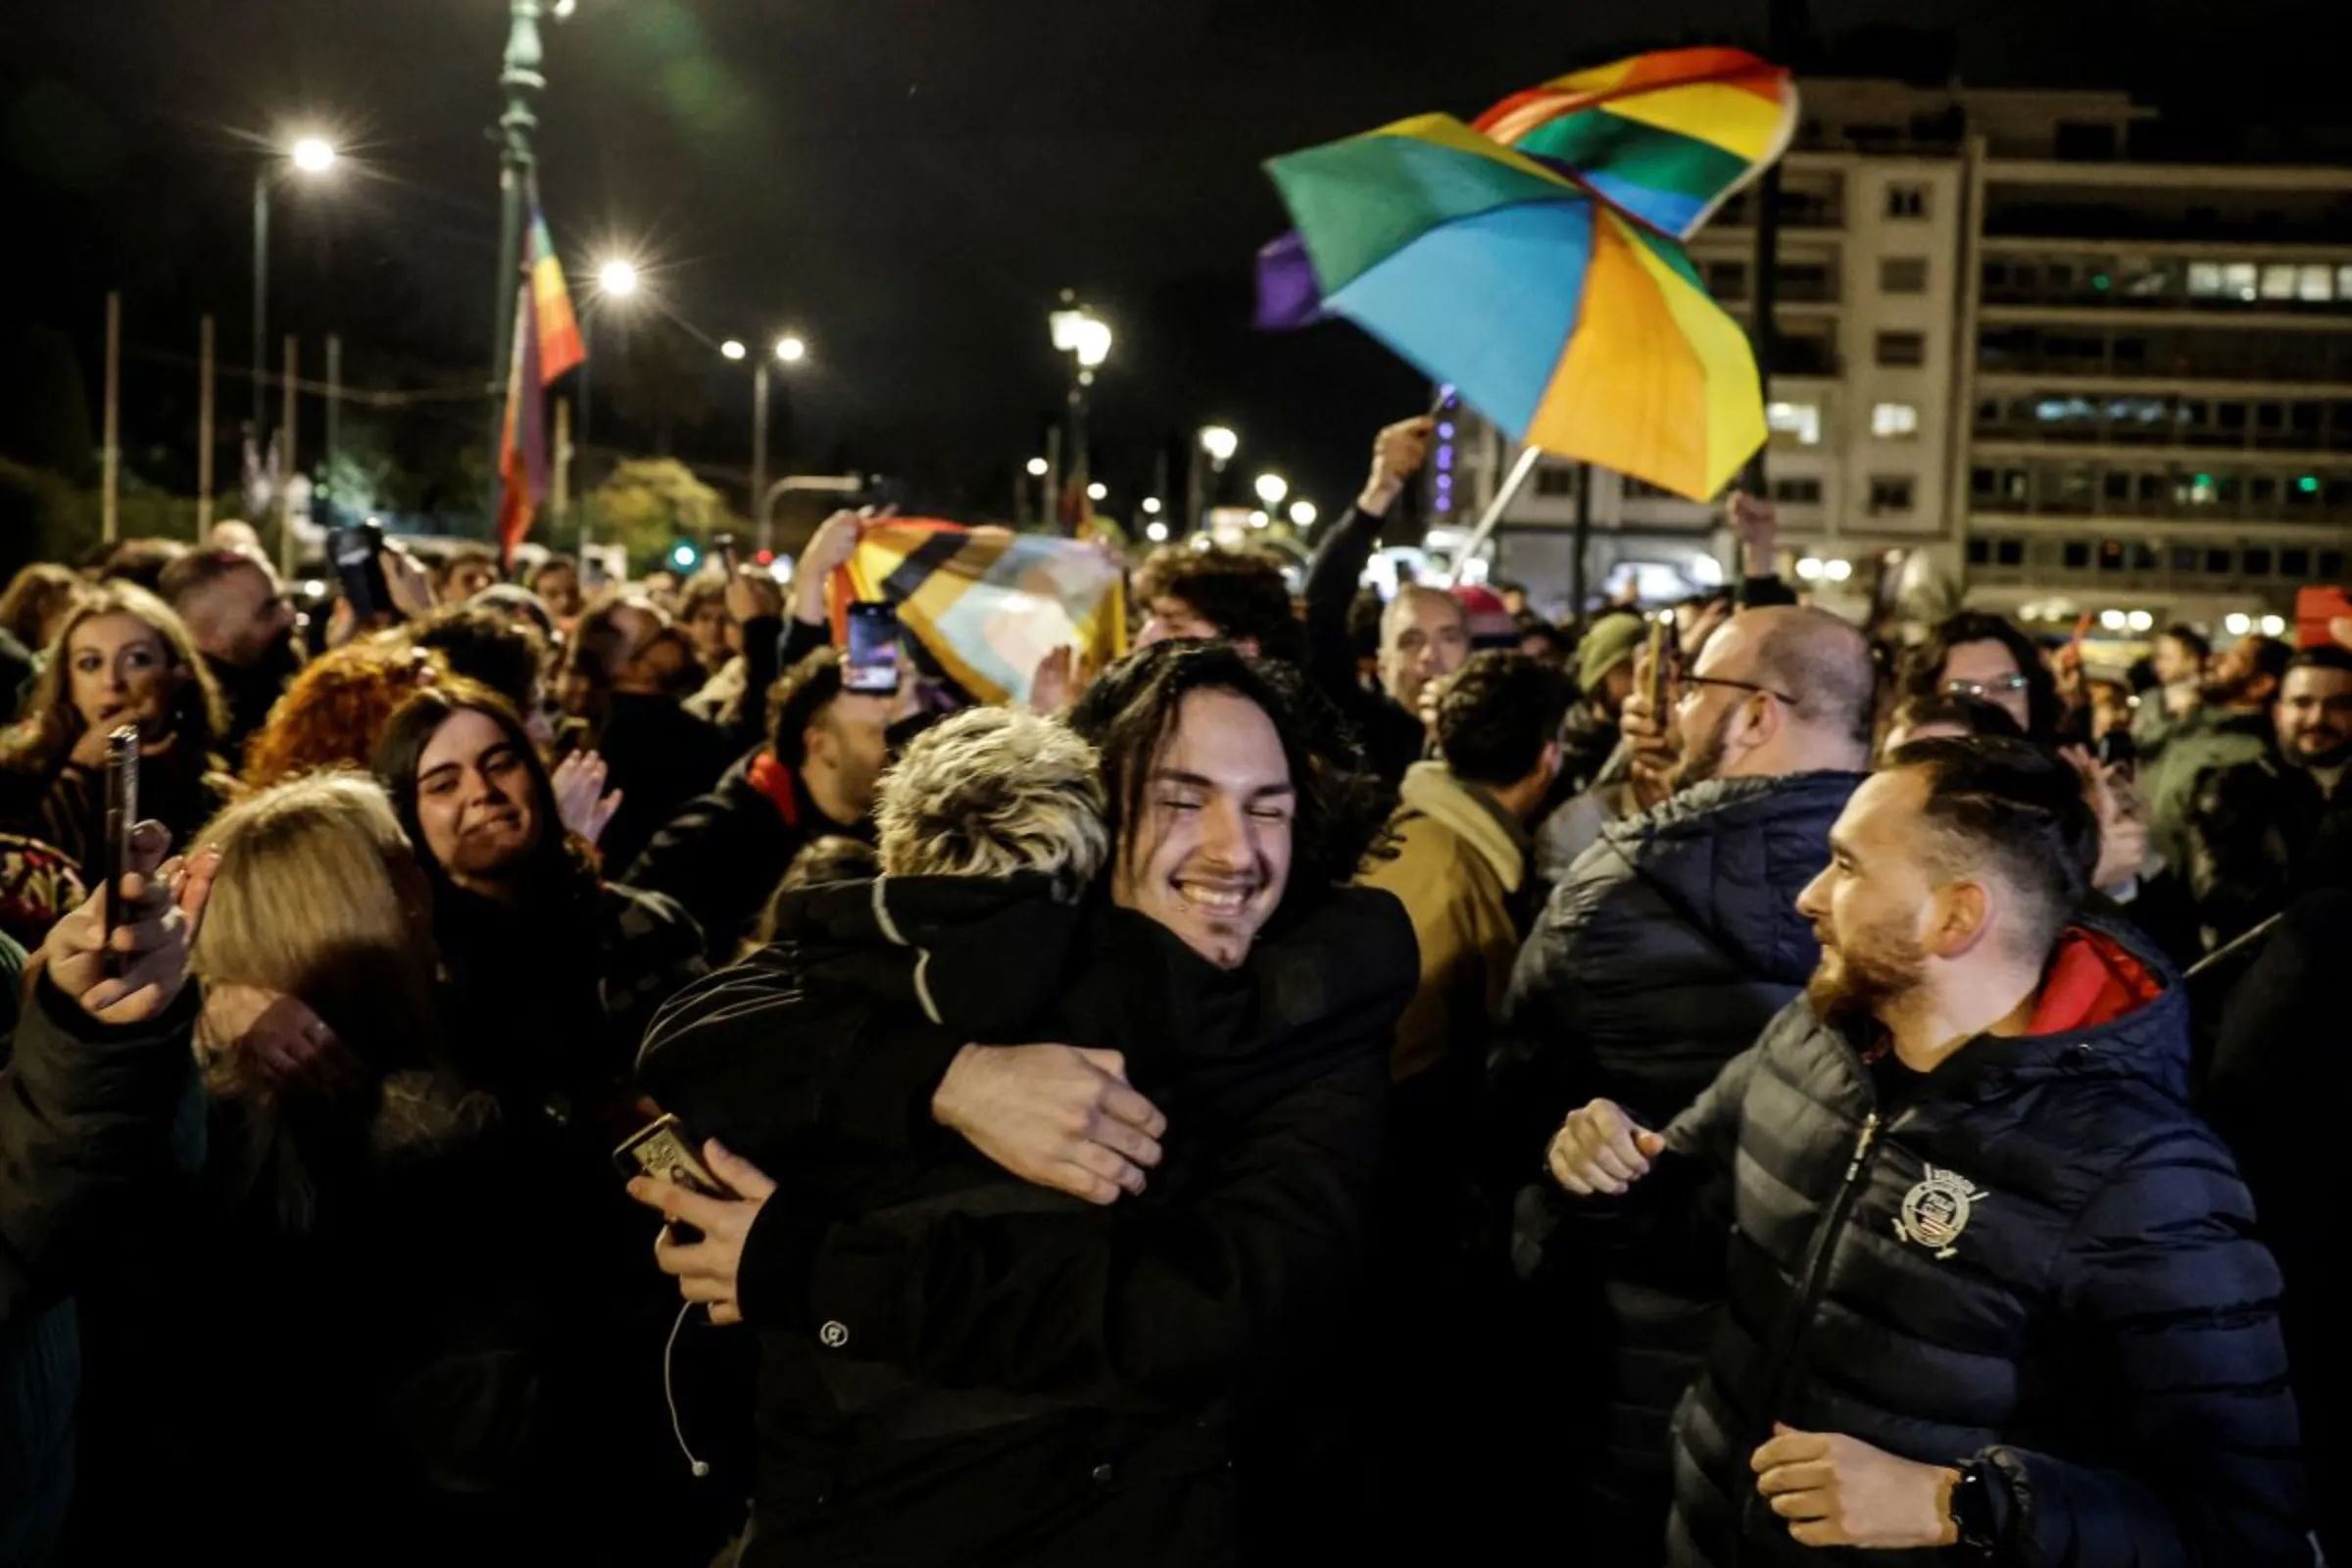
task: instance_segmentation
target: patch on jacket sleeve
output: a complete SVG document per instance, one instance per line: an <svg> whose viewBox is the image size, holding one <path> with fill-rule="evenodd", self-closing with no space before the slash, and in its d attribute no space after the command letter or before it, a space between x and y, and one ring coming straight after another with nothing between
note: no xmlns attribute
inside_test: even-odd
<svg viewBox="0 0 2352 1568"><path fill-rule="evenodd" d="M1892 1222L1898 1238L1930 1250L1939 1260L1954 1256L1957 1240L1971 1221L1975 1202L1988 1196L1956 1173L1929 1165L1923 1179L1911 1188L1902 1200L1900 1216Z"/></svg>

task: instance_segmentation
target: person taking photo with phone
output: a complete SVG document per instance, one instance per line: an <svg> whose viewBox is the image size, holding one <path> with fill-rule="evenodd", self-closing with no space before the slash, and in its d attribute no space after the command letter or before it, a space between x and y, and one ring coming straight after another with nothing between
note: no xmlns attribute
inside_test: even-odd
<svg viewBox="0 0 2352 1568"><path fill-rule="evenodd" d="M129 724L139 731L141 801L145 814L181 842L217 810L231 789L219 752L227 732L226 710L214 681L179 618L156 597L128 583L112 583L92 592L66 621L18 723L0 734L0 830L52 846L85 868L85 886L100 885L95 870L104 833L106 744L112 731Z"/></svg>

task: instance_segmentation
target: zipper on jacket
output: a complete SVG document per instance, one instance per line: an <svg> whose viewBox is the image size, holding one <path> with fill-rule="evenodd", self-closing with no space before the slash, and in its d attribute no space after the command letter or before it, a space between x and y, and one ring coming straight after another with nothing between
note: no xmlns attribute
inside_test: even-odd
<svg viewBox="0 0 2352 1568"><path fill-rule="evenodd" d="M1882 1118L1875 1109L1866 1115L1839 1184L1811 1242L1797 1290L1782 1320L1771 1364L1777 1371L1763 1406L1762 1426L1737 1457L1742 1462L1767 1439L1793 1375L1793 1356L1825 1278L1838 1233L1843 1225L1882 1125ZM1731 1545L1730 1561L1736 1566L1744 1556L1748 1521L1763 1499L1751 1488L1738 1515L1739 1522Z"/></svg>

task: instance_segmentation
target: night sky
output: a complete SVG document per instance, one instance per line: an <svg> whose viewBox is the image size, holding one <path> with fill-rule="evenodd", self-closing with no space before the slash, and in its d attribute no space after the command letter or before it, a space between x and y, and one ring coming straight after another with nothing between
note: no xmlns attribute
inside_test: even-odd
<svg viewBox="0 0 2352 1568"><path fill-rule="evenodd" d="M778 424L777 472L847 463L906 475L916 503L1002 515L1012 472L1057 408L1060 370L1043 319L1060 288L1077 287L1119 332L1097 410L1097 471L1129 501L1150 487L1157 445L1215 417L1243 432L1242 474L1276 466L1329 509L1354 487L1371 428L1420 407L1417 378L1346 325L1271 340L1248 330L1250 258L1283 223L1259 159L1427 109L1472 113L1510 89L1639 47L1696 41L1759 42L1763 5L1466 0L1406 10L1354 0L580 0L572 21L548 25L540 184L561 250L575 272L610 246L646 259L663 304L715 338L800 329L815 349ZM94 376L104 288L124 289L132 460L189 422L196 314L218 311L226 361L245 359L250 181L263 139L313 124L332 126L357 164L327 189L281 198L273 325L307 334L342 329L353 383L417 388L487 379L495 238L495 73L507 24L501 0L15 0L0 60L1 202L15 285L0 306L0 343L42 324L72 333ZM2291 46L2332 8L2276 0L2089 6L2036 0L1813 5L1814 61L1999 84L2130 86L2186 121L2232 128L2249 114L2345 116L2335 55ZM748 375L673 338L686 386L668 399L677 454L719 469L748 462ZM478 412L452 404L440 417L447 441L477 440ZM641 446L657 438L642 419L614 435Z"/></svg>

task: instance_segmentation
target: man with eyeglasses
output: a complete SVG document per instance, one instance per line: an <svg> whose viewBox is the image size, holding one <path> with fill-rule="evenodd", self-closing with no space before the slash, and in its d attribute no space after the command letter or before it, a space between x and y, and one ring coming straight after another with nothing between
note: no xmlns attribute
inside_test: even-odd
<svg viewBox="0 0 2352 1568"><path fill-rule="evenodd" d="M1523 1181L1513 1215L1514 1259L1539 1293L1602 1288L1601 1333L1571 1352L1607 1348L1594 1364L1552 1366L1556 1389L1531 1377L1530 1395L1552 1408L1543 1430L1563 1431L1555 1412L1580 1391L1606 1386L1610 1404L1602 1452L1555 1456L1593 1477L1589 1513L1602 1539L1591 1563L1655 1566L1670 1496L1668 1430L1673 1409L1707 1348L1713 1302L1626 1278L1606 1259L1552 1243L1553 1191L1540 1181L1543 1148L1570 1108L1597 1096L1630 1105L1645 1125L1663 1126L1802 989L1820 955L1817 940L1794 901L1829 860L1828 833L1869 767L1876 678L1867 641L1852 625L1818 610L1777 607L1740 611L1722 626L1673 687L1662 728L1679 754L1666 801L1608 828L1557 888L1516 964L1503 1013L1494 1094L1503 1151ZM1628 732L1656 730L1643 693L1627 703Z"/></svg>

